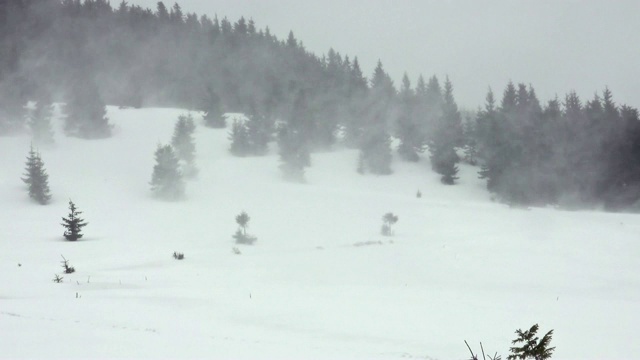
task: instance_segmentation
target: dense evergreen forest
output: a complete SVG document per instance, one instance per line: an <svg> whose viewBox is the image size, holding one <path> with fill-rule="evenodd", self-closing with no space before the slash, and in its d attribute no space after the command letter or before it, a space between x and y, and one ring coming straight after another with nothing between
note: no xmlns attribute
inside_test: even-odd
<svg viewBox="0 0 640 360"><path fill-rule="evenodd" d="M9 0L0 2L0 134L6 135L31 129L35 134L38 116L24 114L27 101L36 101L36 114L47 114L51 102L65 102L65 134L88 139L112 136L103 104L126 106L173 106L205 111L205 126L224 127L223 112L242 112L248 115L248 122L231 124L231 152L238 156L258 156L266 152L268 142L277 141L283 169L286 175L301 179L314 151L339 144L361 150L353 171L383 175L393 173L394 150L402 161L418 162L426 156L446 186L456 184L459 161L478 166L478 176L487 180L487 187L497 199L514 205L553 205L621 210L637 209L640 196L640 122L637 108L616 104L609 88L585 101L573 93L541 103L531 85L508 83L499 100L490 89L483 108L462 114L455 100L453 83L447 79L417 77L415 87L407 76L396 86L380 62L371 76L364 76L356 59L330 49L324 56L310 53L291 31L286 39L277 39L267 27L259 28L251 19L241 18L236 21L184 12L177 3L170 7L159 1L154 10L122 2L114 8L107 0ZM45 124L39 134L48 134L51 127Z"/></svg>

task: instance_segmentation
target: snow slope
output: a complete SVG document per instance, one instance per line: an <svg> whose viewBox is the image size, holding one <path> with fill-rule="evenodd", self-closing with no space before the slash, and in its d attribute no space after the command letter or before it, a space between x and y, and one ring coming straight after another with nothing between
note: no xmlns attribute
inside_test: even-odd
<svg viewBox="0 0 640 360"><path fill-rule="evenodd" d="M560 211L552 209L514 209L492 202L474 168L461 165L460 184L452 187L441 185L425 159L419 164L395 163L392 177L360 176L355 171L356 151L344 150L313 154L306 184L287 183L280 176L275 148L267 157L235 158L228 154L227 131L209 129L199 125L196 132L198 179L187 183L187 201L167 202L152 199L149 188L156 144L169 142L177 116L186 112L178 109L107 109L116 130L112 139L87 141L63 136L59 120L55 125L57 145L41 149L54 199L47 207L30 202L20 178L31 139L27 136L0 139L0 358L214 358L397 359L402 358L461 359L469 356L463 340L506 356L515 330L539 323L543 332L555 328L556 359L640 358L640 343L633 336L640 322L640 274L638 266L640 224L638 215ZM60 221L71 197L88 222L84 239L75 243L63 241ZM249 232L259 237L255 246L240 246L241 255L232 254L235 215L244 209L251 217ZM400 217L393 238L379 236L382 214L392 211ZM61 254L78 270L58 285L51 280L60 271ZM186 260L176 261L170 255L175 251L184 252Z"/></svg>

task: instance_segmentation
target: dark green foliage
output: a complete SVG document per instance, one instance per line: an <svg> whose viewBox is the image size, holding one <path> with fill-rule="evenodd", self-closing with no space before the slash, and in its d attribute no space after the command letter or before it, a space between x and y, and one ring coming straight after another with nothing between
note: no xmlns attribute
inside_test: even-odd
<svg viewBox="0 0 640 360"><path fill-rule="evenodd" d="M514 345L521 345L512 347L510 349L511 354L506 358L509 360L525 360L527 359L542 360L550 359L555 348L549 346L552 339L553 329L548 332L540 339L536 336L539 329L538 324L534 324L530 329L525 331L518 329L515 333L519 336L511 342Z"/></svg>
<svg viewBox="0 0 640 360"><path fill-rule="evenodd" d="M82 230L88 223L78 216L83 212L78 211L74 203L70 199L69 204L69 214L67 218L62 217L63 223L61 224L65 229L64 236L66 240L71 241L76 241L83 237Z"/></svg>
<svg viewBox="0 0 640 360"><path fill-rule="evenodd" d="M195 142L193 136L195 129L195 123L190 113L188 116L180 115L176 124L175 123L174 131L171 143L177 157L182 163L183 175L187 178L193 178L197 175L198 171L195 165Z"/></svg>
<svg viewBox="0 0 640 360"><path fill-rule="evenodd" d="M152 179L150 183L152 191L156 197L168 200L177 200L184 197L185 186L182 173L180 167L179 161L171 145L158 145L155 154L156 165L154 165Z"/></svg>
<svg viewBox="0 0 640 360"><path fill-rule="evenodd" d="M252 245L257 239L256 237L246 233L248 232L246 231L250 218L247 213L243 211L236 216L235 220L239 227L234 235L232 236L238 244L245 244Z"/></svg>
<svg viewBox="0 0 640 360"><path fill-rule="evenodd" d="M25 173L22 179L28 186L29 197L43 205L47 204L51 198L50 189L48 183L48 175L44 167L44 164L39 153L35 151L33 147L31 147L27 158Z"/></svg>
<svg viewBox="0 0 640 360"><path fill-rule="evenodd" d="M168 7L161 2L152 10L122 2L115 8L105 0L0 1L0 135L24 130L23 105L43 93L65 95L66 134L90 139L110 136L112 129L106 116L104 104L193 108L205 111L206 126L224 127L223 111L248 113L245 138L262 139L253 147L234 146L232 151L243 155L260 154L265 148L260 124L269 124L271 132L275 118L287 123L279 135L280 150L295 154L283 157L283 169L301 179L310 150L330 147L336 140L361 151L358 167L361 172L391 173L390 130L399 138L398 156L415 162L425 144L429 145L434 167L445 183L455 182L457 157L451 150L465 146L466 161L474 162L476 145L478 162L489 190L501 201L520 204L604 207L613 211L640 207L640 133L637 110L614 101L610 90L582 103L575 93L541 106L531 85L509 83L501 100L477 114L475 135L462 137L459 112L453 98L450 83L441 88L437 78L419 79L413 93L407 80L402 83L399 97L380 62L369 84L357 60L330 50L325 57L312 54L292 32L285 40L276 38L267 27L260 29L252 21L211 18L183 12L179 5ZM304 108L295 104L304 88ZM261 113L253 119L252 107ZM42 140L49 135L45 125Z"/></svg>
<svg viewBox="0 0 640 360"><path fill-rule="evenodd" d="M493 95L489 92L486 107L477 114L475 137L477 141L479 161L481 165L480 177L487 180L487 188L499 199L507 203L517 205L537 205L558 204L564 207L604 206L613 210L634 206L640 198L640 173L636 154L640 141L639 122L636 109L614 104L610 90L604 89L602 97L597 95L583 105L576 93L568 93L563 103L554 99L541 106L532 87L519 84L508 83L500 107L495 109Z"/></svg>

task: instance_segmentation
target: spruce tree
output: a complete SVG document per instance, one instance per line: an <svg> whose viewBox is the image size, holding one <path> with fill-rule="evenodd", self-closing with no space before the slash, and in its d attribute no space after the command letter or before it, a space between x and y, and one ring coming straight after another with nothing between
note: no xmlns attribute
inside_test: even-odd
<svg viewBox="0 0 640 360"><path fill-rule="evenodd" d="M416 104L416 98L411 86L408 76L405 73L399 95L399 104L398 115L396 123L396 132L400 142L398 149L399 155L405 160L415 162L419 160L419 153L423 151L423 143L422 134L417 123Z"/></svg>
<svg viewBox="0 0 640 360"><path fill-rule="evenodd" d="M207 127L216 128L223 128L227 125L223 115L220 97L218 95L211 87L207 87L207 94L204 106L205 111L204 122Z"/></svg>
<svg viewBox="0 0 640 360"><path fill-rule="evenodd" d="M387 175L392 173L391 164L392 157L391 150L391 139L388 130L388 125L389 113L395 97L395 89L392 81L388 74L384 71L381 62L378 63L371 80L371 89L367 101L367 118L359 144L360 152L358 160L358 172L363 173L369 171L374 174L381 175Z"/></svg>
<svg viewBox="0 0 640 360"><path fill-rule="evenodd" d="M550 347L550 343L553 335L553 329L548 332L540 339L536 336L540 326L536 324L529 329L524 331L520 329L516 330L517 338L512 341L513 347L509 348L511 353L507 358L509 360L524 360L528 359L539 360L545 360L550 359L556 347ZM519 344L522 346L517 346Z"/></svg>
<svg viewBox="0 0 640 360"><path fill-rule="evenodd" d="M278 134L277 138L278 142L280 159L281 163L280 168L286 178L295 181L304 181L304 168L310 166L310 156L308 147L299 129L292 125L288 124L282 124L278 130Z"/></svg>
<svg viewBox="0 0 640 360"><path fill-rule="evenodd" d="M193 136L195 129L195 123L190 113L188 116L180 115L175 125L171 144L177 156L183 163L182 167L184 176L188 178L196 177L198 170L195 165L195 144Z"/></svg>
<svg viewBox="0 0 640 360"><path fill-rule="evenodd" d="M36 152L32 146L27 157L25 177L21 180L28 185L28 189L29 197L43 205L47 204L51 198L48 182L48 174L44 168L44 164L39 153Z"/></svg>
<svg viewBox="0 0 640 360"><path fill-rule="evenodd" d="M171 145L158 145L155 155L156 164L153 169L152 179L150 183L152 191L156 197L168 200L177 200L184 197L185 186L180 168L179 161Z"/></svg>
<svg viewBox="0 0 640 360"><path fill-rule="evenodd" d="M431 155L431 165L434 171L442 175L441 180L444 184L453 185L457 179L457 175L458 169L456 165L460 160L455 150L455 146L462 144L462 133L461 116L459 112L453 96L453 89L448 77L445 84L445 91L443 96L442 109L442 114L435 127L434 132L429 143L429 148Z"/></svg>
<svg viewBox="0 0 640 360"><path fill-rule="evenodd" d="M246 124L246 120L242 119L234 119L229 135L229 139L231 142L230 148L229 150L233 155L241 157L248 156L251 152L251 145L249 137L249 131Z"/></svg>
<svg viewBox="0 0 640 360"><path fill-rule="evenodd" d="M267 151L269 142L272 136L272 126L268 118L254 110L249 115L245 124L249 143L250 153L253 155L264 155Z"/></svg>
<svg viewBox="0 0 640 360"><path fill-rule="evenodd" d="M31 131L33 142L39 145L50 145L54 143L54 139L51 121L53 113L53 105L49 102L45 100L41 100L36 103L34 108L28 110L28 125Z"/></svg>
<svg viewBox="0 0 640 360"><path fill-rule="evenodd" d="M247 233L248 224L250 220L249 215L244 211L237 215L235 219L237 224L238 224L238 228L234 235L232 236L235 240L237 244L245 244L252 245L257 239L256 237Z"/></svg>
<svg viewBox="0 0 640 360"><path fill-rule="evenodd" d="M112 131L112 127L106 114L106 106L101 96L95 81L88 76L80 75L73 84L67 95L67 102L63 109L65 116L65 123L64 130L67 135L88 139L106 138L111 136Z"/></svg>
<svg viewBox="0 0 640 360"><path fill-rule="evenodd" d="M279 127L277 137L280 159L281 163L280 168L283 172L286 178L298 181L302 181L304 177L304 168L310 166L309 139L313 129L313 125L308 108L306 93L304 90L300 90L297 95L293 105L287 122Z"/></svg>
<svg viewBox="0 0 640 360"><path fill-rule="evenodd" d="M70 199L69 204L69 214L67 218L62 218L63 222L61 225L66 229L63 235L66 240L72 241L76 241L84 236L81 232L82 228L88 224L86 221L78 216L83 212L78 211L74 203Z"/></svg>

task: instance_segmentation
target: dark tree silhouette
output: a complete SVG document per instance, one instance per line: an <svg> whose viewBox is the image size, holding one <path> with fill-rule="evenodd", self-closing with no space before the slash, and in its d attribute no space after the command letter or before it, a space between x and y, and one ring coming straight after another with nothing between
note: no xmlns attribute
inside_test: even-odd
<svg viewBox="0 0 640 360"><path fill-rule="evenodd" d="M25 173L22 179L28 186L29 197L43 205L47 204L51 198L50 189L48 183L48 175L44 167L44 164L38 152L36 152L32 146L30 149L27 159Z"/></svg>
<svg viewBox="0 0 640 360"><path fill-rule="evenodd" d="M69 204L69 214L67 218L64 217L62 218L63 222L61 225L65 228L64 236L66 240L71 241L76 241L83 237L82 230L88 223L78 216L83 212L78 211L74 203L70 199Z"/></svg>

